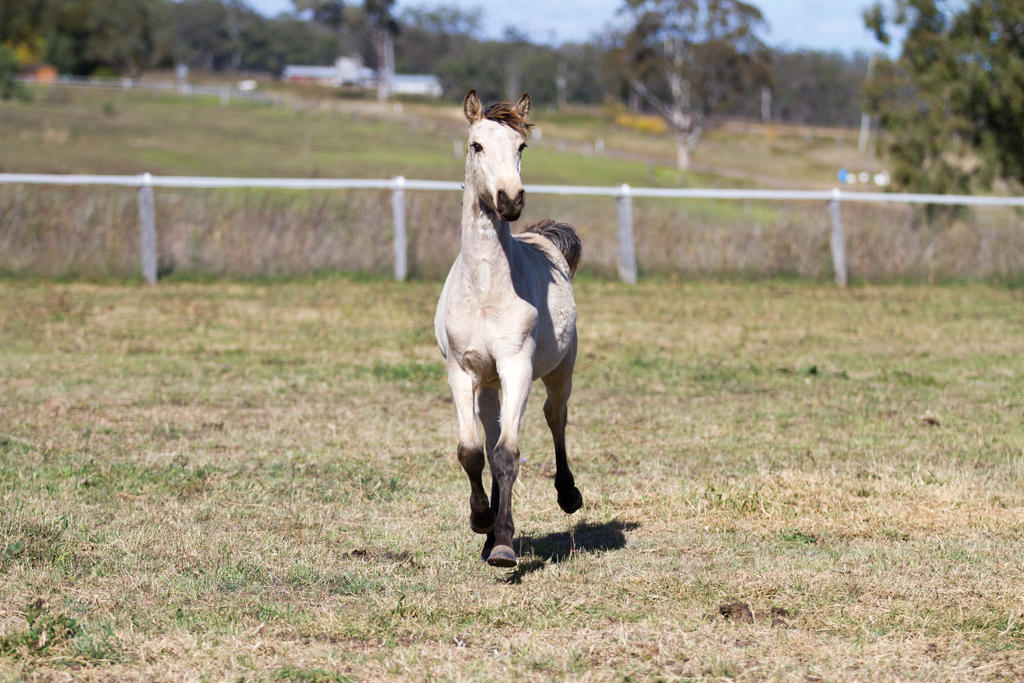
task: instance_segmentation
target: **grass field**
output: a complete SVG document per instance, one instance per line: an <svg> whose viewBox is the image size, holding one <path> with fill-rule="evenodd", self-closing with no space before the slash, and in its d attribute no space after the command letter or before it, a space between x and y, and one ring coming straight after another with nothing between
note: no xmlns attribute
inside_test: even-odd
<svg viewBox="0 0 1024 683"><path fill-rule="evenodd" d="M30 172L330 177L405 177L459 180L464 161L454 148L464 142L465 126L458 106L450 103L388 105L344 99L290 100L277 107L164 94L36 88L33 101L0 103L0 171ZM391 270L391 215L387 192L198 191L160 189L155 194L160 271L189 278L217 276L289 276L335 271L383 274ZM875 171L885 167L885 160L857 155L855 131L732 122L709 132L697 153L695 170L684 174L671 167L673 148L670 137L616 125L613 111L596 110L535 111L538 126L523 163L526 182L598 185L831 188L838 167ZM636 200L633 208L640 273L677 276L796 276L821 280L831 276L826 208L816 203ZM135 191L127 189L28 187L0 185L0 275L121 279L138 273L138 212ZM855 281L980 279L1017 282L1024 276L1024 214L1007 210L980 210L952 220L929 221L906 206L843 205L849 272ZM454 194L408 192L411 275L439 279L450 265L458 239L459 203ZM612 198L536 196L528 201L522 224L551 216L575 224L589 246L584 267L592 275L613 276L617 268L616 214Z"/></svg>
<svg viewBox="0 0 1024 683"><path fill-rule="evenodd" d="M238 102L223 107L218 99L127 91L36 88L31 102L0 102L0 131L5 143L0 152L0 169L6 172L123 173L289 177L406 177L457 180L463 177L463 157L454 153L454 143L465 144L465 124L458 102L388 105L329 97L290 100L278 107ZM884 162L856 154L856 130L735 124L712 130L696 154L697 169L685 175L675 170L672 137L615 125L613 113L594 108L551 112L538 107L532 117L541 130L532 138L525 168L529 182L602 185L667 186L750 185L832 187L838 167L851 166L860 171L884 168ZM605 153L594 152L598 139L604 144Z"/></svg>
<svg viewBox="0 0 1024 683"><path fill-rule="evenodd" d="M32 102L0 102L0 171L27 172L332 177L405 177L459 180L464 160L454 152L464 142L465 126L457 104L404 104L399 108L353 99L290 100L276 107L163 94L37 88ZM286 276L338 271L383 274L391 271L391 213L387 192L196 191L159 189L155 194L160 273L188 278ZM537 111L532 115L538 126L523 163L526 182L603 185L731 187L735 186L825 188L833 185L836 169L879 170L886 160L856 155L856 131L732 123L710 131L696 154L697 169L685 174L672 168L673 146L669 137L616 125L614 112L600 110ZM826 207L816 203L636 200L633 211L640 273L675 276L794 276L822 280L831 276ZM102 279L130 277L139 273L138 204L133 189L28 187L0 185L0 275ZM843 206L849 276L858 282L981 280L1019 282L1024 276L1024 214L1007 210L980 210L951 221L928 221L906 206ZM440 278L447 269L458 243L459 202L454 193L408 192L409 268L413 277ZM521 224L550 217L574 223L587 244L586 273L613 277L617 269L616 213L613 198L534 196L529 200ZM605 153L595 153L596 140L603 140Z"/></svg>
<svg viewBox="0 0 1024 683"><path fill-rule="evenodd" d="M836 288L791 282L705 283L650 280L633 287L584 279L577 284L581 353L570 411L569 449L585 508L568 518L555 505L551 450L537 395L531 398L515 500L519 568L500 572L478 561L481 539L468 529L468 485L455 460L455 421L430 327L438 284L328 278L305 282L133 285L0 281L0 679L193 680L568 679L1007 680L1024 677L1024 393L1024 295L1018 290L976 285Z"/></svg>

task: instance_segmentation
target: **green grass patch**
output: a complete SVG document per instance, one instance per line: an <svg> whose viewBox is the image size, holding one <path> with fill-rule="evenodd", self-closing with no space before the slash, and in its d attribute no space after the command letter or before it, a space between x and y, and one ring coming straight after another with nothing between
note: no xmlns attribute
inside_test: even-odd
<svg viewBox="0 0 1024 683"><path fill-rule="evenodd" d="M14 661L25 661L31 666L41 660L75 668L82 665L95 665L115 662L119 659L118 645L111 628L88 628L76 619L53 609L42 598L27 603L22 614L27 627L21 630L15 629L0 638L0 657L6 657Z"/></svg>
<svg viewBox="0 0 1024 683"><path fill-rule="evenodd" d="M270 680L281 681L289 681L305 683L346 683L355 679L349 676L319 668L306 669L288 666L280 668L273 672Z"/></svg>
<svg viewBox="0 0 1024 683"><path fill-rule="evenodd" d="M372 368L372 374L375 378L389 382L405 382L417 384L431 383L435 386L438 381L443 380L446 376L445 371L440 362L428 363L405 362L403 363L390 364L376 363Z"/></svg>

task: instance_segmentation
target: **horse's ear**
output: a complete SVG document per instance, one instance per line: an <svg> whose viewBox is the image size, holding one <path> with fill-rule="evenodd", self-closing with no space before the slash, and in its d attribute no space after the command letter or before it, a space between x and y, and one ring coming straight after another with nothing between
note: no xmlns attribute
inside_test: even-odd
<svg viewBox="0 0 1024 683"><path fill-rule="evenodd" d="M482 119L483 117L482 105L476 93L475 89L471 89L465 96L463 106L464 114L469 123L472 124Z"/></svg>
<svg viewBox="0 0 1024 683"><path fill-rule="evenodd" d="M524 119L528 118L531 106L531 99L529 93L524 93L518 101L513 107L514 111Z"/></svg>

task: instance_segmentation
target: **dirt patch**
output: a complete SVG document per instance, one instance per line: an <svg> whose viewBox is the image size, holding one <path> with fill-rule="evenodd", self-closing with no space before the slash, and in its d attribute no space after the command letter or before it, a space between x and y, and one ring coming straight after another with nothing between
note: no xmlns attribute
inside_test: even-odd
<svg viewBox="0 0 1024 683"><path fill-rule="evenodd" d="M360 559L367 561L382 561L408 565L415 568L418 566L411 554L405 551L397 552L381 550L353 549L347 556Z"/></svg>
<svg viewBox="0 0 1024 683"><path fill-rule="evenodd" d="M729 621L744 623L755 623L755 621L765 621L770 619L771 627L785 627L789 625L786 620L796 613L783 607L773 606L767 612L755 613L747 602L736 601L738 602L724 603L719 605L716 611L710 613L706 619L711 620L720 618Z"/></svg>
<svg viewBox="0 0 1024 683"><path fill-rule="evenodd" d="M720 605L718 609L719 614L728 620L746 623L754 623L754 616L749 604L742 602L734 602Z"/></svg>

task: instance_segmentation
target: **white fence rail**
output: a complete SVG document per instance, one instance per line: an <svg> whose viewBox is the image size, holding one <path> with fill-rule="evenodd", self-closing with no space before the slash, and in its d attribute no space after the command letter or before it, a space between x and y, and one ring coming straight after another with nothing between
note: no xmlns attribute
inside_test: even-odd
<svg viewBox="0 0 1024 683"><path fill-rule="evenodd" d="M407 247L405 191L462 191L461 182L407 179L401 176L385 179L244 178L136 175L0 174L0 184L71 185L99 185L137 188L139 200L142 275L147 283L157 282L157 237L152 188L224 189L233 188L315 190L371 189L392 191L393 233L393 272L397 281L407 278ZM815 190L718 189L706 188L633 188L626 184L617 186L527 185L525 190L530 193L570 196L603 196L616 198L618 221L618 273L623 282L634 283L638 280L633 229L632 198L749 200L825 202L831 224L830 243L836 282L840 287L847 284L845 245L840 208L840 202L857 202L1008 207L1024 207L1024 197L912 194Z"/></svg>
<svg viewBox="0 0 1024 683"><path fill-rule="evenodd" d="M223 104L228 104L233 98L265 104L276 104L281 96L255 90L243 90L231 84L210 85L194 84L185 81L151 80L139 80L128 78L75 77L64 75L53 81L46 81L31 77L22 77L17 79L20 83L48 86L63 86L83 89L118 90L140 90L165 93L169 92L181 95L210 96L219 96Z"/></svg>

